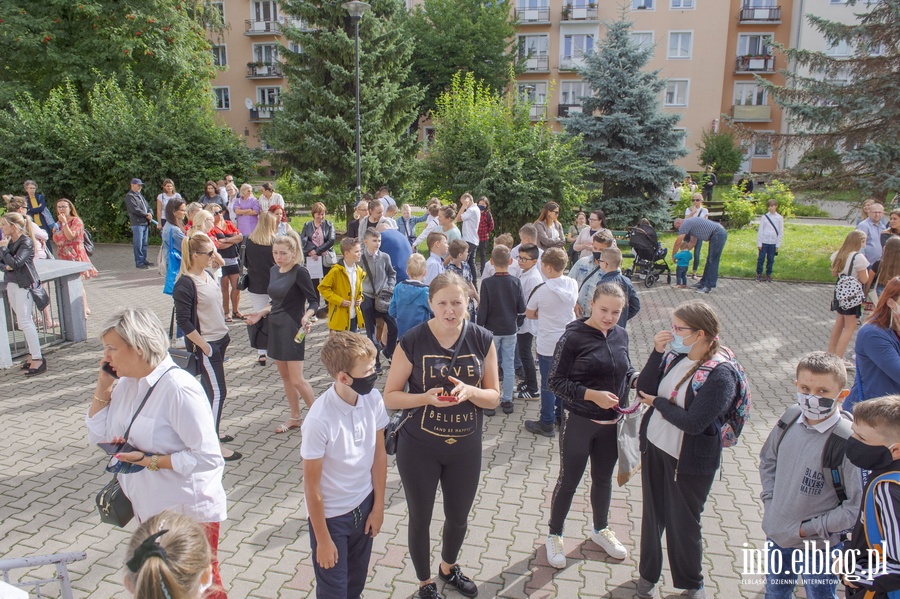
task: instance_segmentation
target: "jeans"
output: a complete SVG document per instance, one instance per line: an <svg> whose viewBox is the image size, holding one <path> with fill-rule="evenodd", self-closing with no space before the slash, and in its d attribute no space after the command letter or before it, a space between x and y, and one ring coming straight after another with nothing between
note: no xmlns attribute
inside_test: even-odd
<svg viewBox="0 0 900 599"><path fill-rule="evenodd" d="M522 370L526 390L534 393L538 391L537 381L532 350L534 337L531 333L519 333L517 336L517 350L515 364L515 368Z"/></svg>
<svg viewBox="0 0 900 599"><path fill-rule="evenodd" d="M513 397L513 392L515 384L514 364L516 351L516 334L508 335L494 336L494 342L497 349L498 359L503 374L501 402L511 402Z"/></svg>
<svg viewBox="0 0 900 599"><path fill-rule="evenodd" d="M387 328L387 344L383 347L382 352L387 358L391 358L396 347L398 330L395 319L387 313L377 312L374 299L366 296L361 306L364 321L368 338L379 348L379 344L376 338L376 316L382 318ZM380 353L376 353L376 366L380 365Z"/></svg>
<svg viewBox="0 0 900 599"><path fill-rule="evenodd" d="M467 261L469 267L472 274L473 281L477 289L477 284L479 276L479 272L476 268L476 252L479 246L470 242L467 242L469 250Z"/></svg>
<svg viewBox="0 0 900 599"><path fill-rule="evenodd" d="M776 250L777 249L775 244L762 244L760 251L759 249L756 271L757 275L763 275L763 263L766 262L766 273L764 274L770 275L772 274Z"/></svg>
<svg viewBox="0 0 900 599"><path fill-rule="evenodd" d="M374 505L374 493L370 494L357 508L345 514L325 519L328 532L338 551L338 560L334 567L326 569L320 567L316 556L318 543L311 522L309 526L313 565L316 577L316 594L317 598L340 599L355 599L361 596L367 579L373 541L373 537L365 532L366 523Z"/></svg>
<svg viewBox="0 0 900 599"><path fill-rule="evenodd" d="M132 225L131 228L133 236L133 250L135 266L141 266L147 263L147 251L149 232L149 225Z"/></svg>
<svg viewBox="0 0 900 599"><path fill-rule="evenodd" d="M796 573L792 572L794 552L801 552L797 555L806 555L805 549L800 548L794 549L782 548L769 539L766 541L771 544L768 552L769 560L769 573L766 577L766 599L789 599L793 597L795 587L799 579L803 579L807 599L837 599L838 577L830 573L834 553L842 548L843 542L832 547L832 556L828 556L822 550L809 552L815 563L807 563L801 559L798 563L804 572ZM780 555L780 560L775 557Z"/></svg>
<svg viewBox="0 0 900 599"><path fill-rule="evenodd" d="M693 265L692 272L696 272L699 266L700 262L701 252L703 241L698 239L693 252Z"/></svg>
<svg viewBox="0 0 900 599"><path fill-rule="evenodd" d="M703 275L701 282L702 286L712 289L716 288L718 277L718 272L721 255L727 239L727 232L722 230L715 233L710 237L708 253Z"/></svg>
<svg viewBox="0 0 900 599"><path fill-rule="evenodd" d="M688 266L677 266L676 271L676 285L687 285L687 276Z"/></svg>
<svg viewBox="0 0 900 599"><path fill-rule="evenodd" d="M553 360L553 356L545 356L538 353L538 358L541 380L541 387L540 391L541 395L540 422L546 425L551 425L561 418L562 412L561 401L550 390L548 385L549 381L549 373Z"/></svg>

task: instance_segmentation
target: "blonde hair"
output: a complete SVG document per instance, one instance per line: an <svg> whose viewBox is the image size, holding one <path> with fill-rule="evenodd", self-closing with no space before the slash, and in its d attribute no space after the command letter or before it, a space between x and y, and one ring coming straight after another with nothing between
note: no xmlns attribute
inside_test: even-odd
<svg viewBox="0 0 900 599"><path fill-rule="evenodd" d="M209 210L202 209L194 214L192 220L192 226L190 232L200 232L206 234L202 227L208 223L212 229L214 216Z"/></svg>
<svg viewBox="0 0 900 599"><path fill-rule="evenodd" d="M866 243L866 234L860 230L856 229L848 233L841 247L836 254L831 264L832 275L837 276L846 267L846 263L852 254L860 252ZM855 274L851 272L850 275Z"/></svg>
<svg viewBox="0 0 900 599"><path fill-rule="evenodd" d="M885 437L895 442L900 440L900 395L890 395L862 401L855 405L853 409L853 418L855 422L864 424L873 428Z"/></svg>
<svg viewBox="0 0 900 599"><path fill-rule="evenodd" d="M324 214L326 213L326 206L321 202L314 202L310 208L311 215L314 215L320 212Z"/></svg>
<svg viewBox="0 0 900 599"><path fill-rule="evenodd" d="M341 372L349 374L361 360L374 360L377 352L374 343L364 336L346 331L333 331L322 347L320 358L328 373L333 378Z"/></svg>
<svg viewBox="0 0 900 599"><path fill-rule="evenodd" d="M145 520L131 537L127 551L126 572L136 599L190 599L199 597L205 573L211 576L211 565L212 553L203 526L189 517L172 511L164 511ZM141 546L158 545L161 551L145 555Z"/></svg>
<svg viewBox="0 0 900 599"><path fill-rule="evenodd" d="M258 245L265 246L272 246L277 233L278 219L271 213L266 211L259 214L257 224L253 231L249 236L249 240Z"/></svg>
<svg viewBox="0 0 900 599"><path fill-rule="evenodd" d="M99 335L100 339L110 332L115 332L127 345L138 353L148 365L154 368L160 364L168 355L169 341L167 334L161 322L154 312L148 308L126 308L115 312Z"/></svg>
<svg viewBox="0 0 900 599"><path fill-rule="evenodd" d="M240 186L240 192L244 192L245 190L249 190L251 195L253 195L253 186L247 183L245 183Z"/></svg>
<svg viewBox="0 0 900 599"><path fill-rule="evenodd" d="M198 202L190 202L186 207L186 215L189 221L193 222L193 216L199 212L203 210L203 205Z"/></svg>
<svg viewBox="0 0 900 599"><path fill-rule="evenodd" d="M294 254L294 259L293 264L297 265L302 263L304 259L302 251L302 245L299 237L297 233L290 228L285 234L275 236L272 245L281 245L288 246Z"/></svg>
<svg viewBox="0 0 900 599"><path fill-rule="evenodd" d="M416 278L421 276L426 273L427 267L425 258L420 254L411 254L408 259L406 267L407 274L411 278Z"/></svg>
<svg viewBox="0 0 900 599"><path fill-rule="evenodd" d="M16 226L20 230L20 234L29 237L31 240L34 248L38 248L38 243L34 236L32 229L25 217L17 212L9 212L0 217L0 221L5 219L9 224Z"/></svg>
<svg viewBox="0 0 900 599"><path fill-rule="evenodd" d="M193 230L185 236L182 242L182 259L180 272L182 275L187 274L193 268L194 262L194 254L200 252L207 244L213 249L215 249L212 240L206 233Z"/></svg>

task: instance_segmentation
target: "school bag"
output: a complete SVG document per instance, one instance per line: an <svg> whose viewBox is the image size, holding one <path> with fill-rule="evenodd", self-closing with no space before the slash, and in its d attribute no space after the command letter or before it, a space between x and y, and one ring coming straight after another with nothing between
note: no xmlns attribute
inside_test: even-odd
<svg viewBox="0 0 900 599"><path fill-rule="evenodd" d="M691 384L695 397L712 371L721 364L727 363L737 372L739 381L738 390L725 416L725 423L721 430L721 439L722 447L731 447L736 445L745 423L749 416L751 404L751 393L748 379L744 370L732 351L724 346L720 346L717 352L708 360L701 364L692 377ZM669 351L665 359L664 366L666 371L678 354Z"/></svg>
<svg viewBox="0 0 900 599"><path fill-rule="evenodd" d="M852 415L848 412L841 410L841 417L836 426L831 429L822 454L822 467L825 472L830 473L835 493L840 503L847 500L846 490L843 484L840 469L845 456L845 447L847 439L851 436ZM780 432L774 441L774 451L777 458L779 446L788 429L798 420L802 412L799 405L794 404L785 411L779 419L776 425Z"/></svg>
<svg viewBox="0 0 900 599"><path fill-rule="evenodd" d="M858 252L853 255L850 263L849 274L841 273L838 277L834 291L834 298L838 306L844 310L850 310L862 304L865 299L862 285L854 274L853 265Z"/></svg>
<svg viewBox="0 0 900 599"><path fill-rule="evenodd" d="M893 471L880 475L871 481L864 497L864 518L863 522L866 539L869 548L877 552L881 564L885 564L887 559L885 552L884 542L885 532L882 528L881 522L878 518L875 506L875 491L877 486L881 484L900 484L900 472ZM900 590L892 590L885 593L889 599L900 599ZM862 596L865 598L874 597L874 592L868 591Z"/></svg>

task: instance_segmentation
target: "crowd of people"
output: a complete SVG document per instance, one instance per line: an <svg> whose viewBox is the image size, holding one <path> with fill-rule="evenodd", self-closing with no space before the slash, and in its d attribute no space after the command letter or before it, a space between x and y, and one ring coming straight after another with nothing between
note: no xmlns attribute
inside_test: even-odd
<svg viewBox="0 0 900 599"><path fill-rule="evenodd" d="M465 194L452 206L433 198L420 218L393 200L387 187L361 201L342 239L320 203L298 233L289 226L283 198L267 183L259 193L228 178L207 184L199 201L186 204L170 180L164 181L154 210L142 195L143 181L134 178L125 200L134 234L134 266L147 269L147 230L157 222L161 230L160 272L172 280L172 333L149 308L121 309L103 329L103 354L86 419L90 442L120 444L106 469L115 473L141 524L128 547L126 585L138 598L227 597L216 558L220 523L227 518L223 468L243 457L220 427L227 403L228 348L252 346L261 368L273 360L284 388L289 415L273 429L278 435L300 430L311 547L319 597L359 597L368 578L372 539L383 527L388 453L394 453L409 512L406 540L422 599L440 597L438 584L473 598L479 589L461 567L469 516L479 488L485 417L514 414L523 400L540 399L540 418L521 422L523 431L558 440L560 465L551 500L544 548L551 567L565 568L565 520L590 460L591 540L617 561L630 555L609 524L612 478L623 443L640 449L643 502L636 587L639 597L658 597L665 532L672 583L692 597L705 597L701 516L731 433L739 434L749 384L736 356L719 341L724 324L714 307L699 299L675 306L669 327L655 334L652 353L643 367L630 361L628 322L641 311L641 299L622 267L624 257L600 210L579 214L566 232L557 202L547 202L536 219L512 234L495 232L488 198ZM900 503L881 481L900 468L900 244L900 213L878 232L878 256L866 254L871 227L884 216L876 204L868 209L871 224L862 223L832 258L833 274L851 276L878 296L871 316L857 335L854 381L843 356L858 322L859 309L840 308L829 351L806 355L797 366L797 415L771 433L760 458L765 535L786 561L809 540L833 543L819 552L872 547L857 518L867 493L872 493L883 536L900 535L900 523L891 515ZM36 279L32 262L38 246L33 230L50 222L20 214L18 208L1 217L0 259L6 264L9 295L28 341L34 321L28 289ZM696 273L701 242L707 242L709 256L696 290L707 294L718 285L718 262L728 234L705 213L699 193L676 227L677 285ZM869 577L860 558L860 579L775 573L767 580L767 597L790 596L799 578L823 597L836 597L836 586L881 592L900 588L900 553L887 544L888 572ZM85 259L82 224L71 201L60 199L50 233L60 259ZM321 319L329 330L320 358L333 383L318 395L304 375L306 333ZM766 224L759 223L757 281L769 281L785 223L771 203ZM836 480L822 460L822 447L847 424L841 406L854 409L853 437L843 439ZM438 485L443 495L440 564L433 576L431 527ZM184 347L197 358L197 378L175 365L170 348ZM47 369L38 344L30 343L26 374ZM632 437L622 432L626 417L636 413L642 421ZM231 324L245 323L249 341L233 339ZM855 524L859 531L842 547L840 534ZM239 311L243 291L249 295L250 312ZM375 388L386 369L383 393ZM872 471L866 488L861 470ZM428 259L417 250L425 242Z"/></svg>

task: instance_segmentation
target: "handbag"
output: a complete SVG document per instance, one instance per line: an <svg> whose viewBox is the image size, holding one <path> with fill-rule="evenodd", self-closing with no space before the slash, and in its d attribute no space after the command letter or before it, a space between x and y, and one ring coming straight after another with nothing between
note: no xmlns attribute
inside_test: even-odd
<svg viewBox="0 0 900 599"><path fill-rule="evenodd" d="M374 301L374 305L376 312L387 314L389 311L390 304L393 294L393 290L385 287L375 292ZM371 278L374 289L376 279L374 277L368 265L365 255L364 254L361 261L368 276Z"/></svg>
<svg viewBox="0 0 900 599"><path fill-rule="evenodd" d="M102 522L121 527L126 526L134 516L133 506L129 498L125 495L120 486L117 475L113 475L112 480L103 487L98 493L95 500ZM126 443L133 423L144 406L158 383L174 367L168 369L148 390L135 412L123 437Z"/></svg>
<svg viewBox="0 0 900 599"><path fill-rule="evenodd" d="M334 266L337 262L337 256L334 250L329 250L321 255L323 262L323 267L328 268Z"/></svg>
<svg viewBox="0 0 900 599"><path fill-rule="evenodd" d="M264 317L255 323L247 325L247 329L250 346L255 349L268 350L268 321L267 317Z"/></svg>
<svg viewBox="0 0 900 599"><path fill-rule="evenodd" d="M236 285L238 290L243 291L248 289L250 281L249 280L249 273L245 271L245 258L246 242L242 243L239 262L239 268L240 274Z"/></svg>
<svg viewBox="0 0 900 599"><path fill-rule="evenodd" d="M422 408L415 408L411 409L406 409L395 412L390 419L384 430L385 440L385 450L387 455L395 455L397 450L397 444L399 431L403 426L413 415L417 411ZM448 372L452 372L455 365L467 331L468 321L464 320L460 337L452 354L448 369Z"/></svg>
<svg viewBox="0 0 900 599"><path fill-rule="evenodd" d="M172 295L174 289L174 285L177 279L181 269L182 256L180 251L173 246L173 233L170 229L170 239L167 263L166 278L163 292L168 295Z"/></svg>
<svg viewBox="0 0 900 599"><path fill-rule="evenodd" d="M195 377L200 374L200 360L195 346L193 350L170 347L168 353L177 366ZM175 339L175 319L176 309L173 304L170 322L169 333L170 342ZM196 286L195 289L195 299L193 304L191 318L197 327L198 322L196 311L197 307L196 300Z"/></svg>
<svg viewBox="0 0 900 599"><path fill-rule="evenodd" d="M36 281L32 286L30 292L35 305L39 311L43 311L50 303L50 299L49 294L39 281Z"/></svg>
<svg viewBox="0 0 900 599"><path fill-rule="evenodd" d="M865 297L862 284L853 274L853 265L858 252L852 256L848 274L841 273L838 277L834 290L834 297L833 308L835 301L839 308L846 310L850 310L859 306L865 301Z"/></svg>

